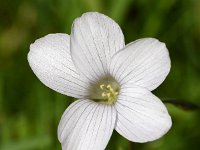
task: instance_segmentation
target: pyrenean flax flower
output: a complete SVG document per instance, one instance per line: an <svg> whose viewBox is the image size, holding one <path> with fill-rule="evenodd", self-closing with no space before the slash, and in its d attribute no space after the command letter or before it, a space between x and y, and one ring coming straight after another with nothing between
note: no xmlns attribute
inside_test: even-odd
<svg viewBox="0 0 200 150"><path fill-rule="evenodd" d="M164 104L154 95L150 92L156 88L163 82L170 70L170 59L168 51L164 43L160 42L156 39L152 38L145 38L134 41L125 46L123 33L117 23L110 18L102 14L94 12L90 12L84 14L75 20L72 27L71 35L63 34L50 34L35 41L30 47L30 51L28 54L28 61L33 71L36 75L45 85L58 92L78 99L67 108L62 117L58 129L58 138L62 145L62 150L101 150L105 149L114 129L120 134L131 141L141 143L155 140L163 136L171 127L171 119Z"/></svg>

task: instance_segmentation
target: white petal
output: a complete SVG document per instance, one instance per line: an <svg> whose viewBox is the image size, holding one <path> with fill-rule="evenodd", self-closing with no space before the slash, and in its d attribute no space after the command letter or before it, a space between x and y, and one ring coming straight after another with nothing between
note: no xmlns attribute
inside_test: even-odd
<svg viewBox="0 0 200 150"><path fill-rule="evenodd" d="M30 50L28 54L28 60L31 67L33 71L40 80L43 83L47 86L56 91L66 95L71 96L78 98L82 98L87 94L86 90L87 86L84 79L80 77L75 68L73 63L71 59L70 52L69 47L70 49L70 39L69 35L65 34L61 34L57 33L59 34L50 34L37 40L30 46Z"/></svg>
<svg viewBox="0 0 200 150"><path fill-rule="evenodd" d="M169 54L167 49L164 43L160 42L156 39L150 38L143 38L145 39L140 39L127 45L124 49L120 51L115 55L113 57L111 62L110 71L111 75L115 77L121 84L129 83L133 83L142 87L144 87L150 90L153 90L161 84L169 73L171 65Z"/></svg>
<svg viewBox="0 0 200 150"><path fill-rule="evenodd" d="M113 131L115 123L116 117L116 111L113 106L105 105L93 102L94 101L86 100L78 100L71 104L66 110L63 115L59 124L58 131L58 138L62 145L62 149L65 150L101 150L105 149L106 145L107 145Z"/></svg>
<svg viewBox="0 0 200 150"><path fill-rule="evenodd" d="M141 143L155 140L163 136L170 128L172 123L171 121L171 117L170 117L164 104L154 95L149 91L144 88L143 88L129 84L125 85L127 86L124 85L121 90L115 107L117 111L116 129L118 133L119 133L126 138L131 141L135 142L139 142Z"/></svg>
<svg viewBox="0 0 200 150"><path fill-rule="evenodd" d="M94 81L98 79L102 76L107 75L108 69L108 65L109 67L111 57L119 50L123 48L124 46L124 37L122 32L120 28L116 22L115 22L110 18L102 14L94 12L90 12L84 14L79 18L76 19L73 24L71 36L71 55L76 67L89 79Z"/></svg>

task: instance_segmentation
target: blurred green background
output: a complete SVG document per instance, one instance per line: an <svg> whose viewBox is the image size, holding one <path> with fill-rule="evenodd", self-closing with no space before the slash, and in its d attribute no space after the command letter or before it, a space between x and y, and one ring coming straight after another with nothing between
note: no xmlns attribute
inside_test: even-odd
<svg viewBox="0 0 200 150"><path fill-rule="evenodd" d="M28 65L27 56L29 49L29 45L39 38L50 33L62 32L70 34L72 21L83 13L89 11L96 11L101 12L109 16L119 23L125 35L126 43L128 43L139 38L148 37L154 37L166 43L169 50L172 62L172 68L170 74L162 85L153 92L161 98L174 98L198 104L200 104L200 0L0 0L0 150L61 150L60 144L57 139L57 128L61 115L73 99L62 95L44 86L33 73ZM108 150L200 150L200 114L199 110L191 111L186 111L170 104L166 104L173 120L173 125L170 131L162 138L156 141L144 144L132 143L125 139L115 132L114 133L107 147Z"/></svg>

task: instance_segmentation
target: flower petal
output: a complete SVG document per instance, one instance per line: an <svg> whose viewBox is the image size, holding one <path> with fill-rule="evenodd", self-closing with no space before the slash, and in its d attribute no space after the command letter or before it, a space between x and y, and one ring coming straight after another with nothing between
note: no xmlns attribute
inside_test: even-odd
<svg viewBox="0 0 200 150"><path fill-rule="evenodd" d="M129 83L133 83L140 86L144 87L150 90L153 90L161 84L169 73L171 65L169 54L167 49L164 43L160 42L156 39L150 38L143 38L145 39L140 39L127 45L124 49L120 51L115 55L113 56L110 67L110 73L122 84Z"/></svg>
<svg viewBox="0 0 200 150"><path fill-rule="evenodd" d="M71 55L76 67L81 71L81 73L85 75L88 79L93 80L91 81L97 80L102 76L107 75L108 71L108 67L110 63L111 58L116 52L124 47L124 37L122 32L120 28L116 22L115 22L110 18L102 14L95 12L91 12L83 14L80 18L76 19L73 24L71 36Z"/></svg>
<svg viewBox="0 0 200 150"><path fill-rule="evenodd" d="M87 93L86 91L87 85L84 79L80 77L80 76L77 72L71 59L70 52L69 47L70 49L70 39L69 35L65 34L61 34L57 33L59 34L50 34L37 40L30 46L30 50L28 54L28 60L31 67L33 71L40 80L43 83L47 86L56 91L66 95L71 96L78 98L83 98Z"/></svg>
<svg viewBox="0 0 200 150"><path fill-rule="evenodd" d="M172 123L171 121L171 117L170 117L164 104L154 95L149 91L144 88L143 88L129 84L122 86L118 100L115 107L117 111L116 129L118 133L119 133L126 138L131 141L135 142L139 142L141 143L155 140L163 136L170 128Z"/></svg>
<svg viewBox="0 0 200 150"><path fill-rule="evenodd" d="M104 150L110 138L114 128L116 117L116 111L113 106L105 105L93 102L94 101L86 100L78 100L71 104L66 110L63 115L59 124L58 131L58 138L62 145L62 149L65 150L69 150L67 149L74 150L80 149L83 150Z"/></svg>

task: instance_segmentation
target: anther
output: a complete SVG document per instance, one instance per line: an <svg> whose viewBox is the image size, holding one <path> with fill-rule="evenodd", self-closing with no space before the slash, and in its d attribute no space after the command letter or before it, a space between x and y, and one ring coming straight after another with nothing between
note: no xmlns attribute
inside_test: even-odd
<svg viewBox="0 0 200 150"><path fill-rule="evenodd" d="M112 89L111 85L109 85L111 84L107 85L107 89L110 89L108 90Z"/></svg>
<svg viewBox="0 0 200 150"><path fill-rule="evenodd" d="M102 94L102 97L106 97L107 95L104 91Z"/></svg>
<svg viewBox="0 0 200 150"><path fill-rule="evenodd" d="M111 93L107 93L107 97L110 98L111 97Z"/></svg>
<svg viewBox="0 0 200 150"><path fill-rule="evenodd" d="M118 92L114 92L115 95L118 95L120 93Z"/></svg>
<svg viewBox="0 0 200 150"><path fill-rule="evenodd" d="M102 85L101 83L100 87L103 91L105 85L103 83Z"/></svg>

